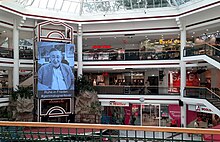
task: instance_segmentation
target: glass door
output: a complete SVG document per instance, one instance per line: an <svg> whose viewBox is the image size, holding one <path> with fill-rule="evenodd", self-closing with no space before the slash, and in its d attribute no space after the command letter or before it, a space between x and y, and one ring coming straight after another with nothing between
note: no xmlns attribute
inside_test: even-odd
<svg viewBox="0 0 220 142"><path fill-rule="evenodd" d="M146 104L142 106L142 125L145 126L160 126L160 104Z"/></svg>

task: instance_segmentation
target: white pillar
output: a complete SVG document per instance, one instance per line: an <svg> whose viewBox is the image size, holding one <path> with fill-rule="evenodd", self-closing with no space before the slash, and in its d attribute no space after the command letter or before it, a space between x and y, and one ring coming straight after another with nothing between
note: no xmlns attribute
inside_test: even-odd
<svg viewBox="0 0 220 142"><path fill-rule="evenodd" d="M181 60L183 60L184 50L184 49L186 45L186 30L184 25L181 31L181 51L180 49Z"/></svg>
<svg viewBox="0 0 220 142"><path fill-rule="evenodd" d="M78 28L77 43L77 49L78 63L77 75L79 76L83 74L82 69L83 65L82 58L82 25L80 24L79 23Z"/></svg>
<svg viewBox="0 0 220 142"><path fill-rule="evenodd" d="M19 34L18 25L16 20L14 20L13 33L13 42L14 60L13 75L13 87L14 89L18 87L16 86L19 85Z"/></svg>
<svg viewBox="0 0 220 142"><path fill-rule="evenodd" d="M184 25L181 31L181 57L180 65L181 73L181 81L180 86L181 100L182 102L182 98L184 97L184 90L186 86L186 62L183 61L184 50L186 43L186 30ZM186 113L187 109L186 111L186 105L183 101L183 106L181 106L181 126L186 127L186 117L187 119Z"/></svg>

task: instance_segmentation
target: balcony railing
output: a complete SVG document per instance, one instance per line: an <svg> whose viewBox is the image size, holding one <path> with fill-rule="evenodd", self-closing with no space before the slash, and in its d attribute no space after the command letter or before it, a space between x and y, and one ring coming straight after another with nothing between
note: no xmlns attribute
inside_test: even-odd
<svg viewBox="0 0 220 142"><path fill-rule="evenodd" d="M13 58L13 50L11 49L0 47L0 58Z"/></svg>
<svg viewBox="0 0 220 142"><path fill-rule="evenodd" d="M192 142L196 141L197 142L204 142L210 141L214 142L219 140L220 130L216 129L211 129L189 128L160 127L146 126L140 126L118 125L111 125L89 124L65 123L49 123L27 122L8 122L0 121L0 131L1 141L25 141L29 142L34 141L61 141L65 142L69 141L82 142L82 141L87 142L105 142L103 141L110 142L115 142L124 141L129 142L136 141L140 142L155 141L164 141L175 142L179 141L181 142L185 141Z"/></svg>
<svg viewBox="0 0 220 142"><path fill-rule="evenodd" d="M112 52L106 52L108 51L102 52L93 52L87 53L89 52L83 52L83 61L109 61L134 60L169 60L180 59L180 51L178 50L168 50L164 51L125 51L124 53ZM23 50L19 50L19 58L22 59L33 59L33 53L32 49L26 49L28 50L21 49ZM1 50L0 57L5 58L13 58L13 51L12 49L2 48ZM74 58L75 56L75 61L77 61L77 53L75 53Z"/></svg>
<svg viewBox="0 0 220 142"><path fill-rule="evenodd" d="M3 96L11 94L13 90L13 88L3 87L1 88L0 89L0 96Z"/></svg>
<svg viewBox="0 0 220 142"><path fill-rule="evenodd" d="M140 86L136 86L114 85L111 85L107 86L95 86L95 90L96 90L98 94L106 94L123 95L156 95L180 95L180 88L178 87L165 87L151 86L147 87L139 85Z"/></svg>
<svg viewBox="0 0 220 142"><path fill-rule="evenodd" d="M202 99L206 99L208 101L213 105L219 109L220 109L220 96L217 94L212 90L208 88L202 87L186 87L185 90L185 94L184 92L185 97L194 98Z"/></svg>
<svg viewBox="0 0 220 142"><path fill-rule="evenodd" d="M124 61L131 60L167 60L180 59L180 51L178 50L168 50L166 51L131 51L122 53L114 52L94 52L88 53L84 52L83 55L83 61L119 61L126 60ZM77 55L75 53L75 60L77 59Z"/></svg>
<svg viewBox="0 0 220 142"><path fill-rule="evenodd" d="M220 49L216 48L216 47L209 44L201 44L199 45L195 45L191 47L185 47L184 50L184 55L185 57L188 56L204 55L206 55L214 59L219 62L220 60Z"/></svg>

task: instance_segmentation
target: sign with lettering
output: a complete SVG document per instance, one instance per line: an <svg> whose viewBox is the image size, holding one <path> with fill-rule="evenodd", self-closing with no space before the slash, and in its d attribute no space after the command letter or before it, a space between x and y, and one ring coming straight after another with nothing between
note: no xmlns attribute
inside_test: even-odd
<svg viewBox="0 0 220 142"><path fill-rule="evenodd" d="M196 106L196 111L198 112L209 113L214 114L212 110L211 109L204 106Z"/></svg>
<svg viewBox="0 0 220 142"><path fill-rule="evenodd" d="M42 99L40 102L40 114L43 115L65 115L70 113L71 111L71 100L69 99Z"/></svg>
<svg viewBox="0 0 220 142"><path fill-rule="evenodd" d="M111 48L111 45L93 45L92 48L95 49L107 49Z"/></svg>
<svg viewBox="0 0 220 142"><path fill-rule="evenodd" d="M129 103L124 102L120 102L110 101L109 104L111 106L129 106Z"/></svg>

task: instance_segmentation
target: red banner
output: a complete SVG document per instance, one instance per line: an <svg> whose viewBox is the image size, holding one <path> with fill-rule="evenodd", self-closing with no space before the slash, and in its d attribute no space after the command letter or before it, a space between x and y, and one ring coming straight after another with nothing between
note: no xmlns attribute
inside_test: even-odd
<svg viewBox="0 0 220 142"><path fill-rule="evenodd" d="M181 77L180 72L170 72L168 75L168 84L169 88L168 92L171 93L179 93L180 91L180 83ZM196 73L190 72L191 73L187 73L186 76L186 86L199 86L199 81L198 77Z"/></svg>

